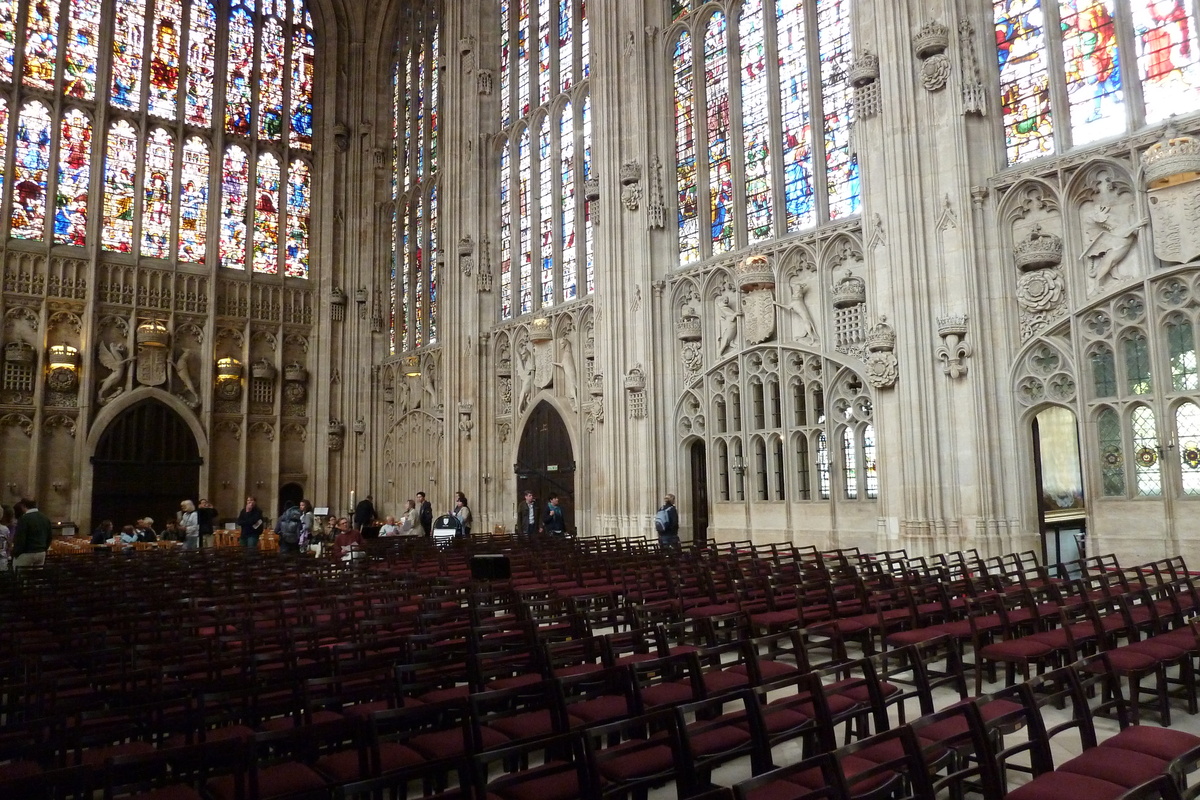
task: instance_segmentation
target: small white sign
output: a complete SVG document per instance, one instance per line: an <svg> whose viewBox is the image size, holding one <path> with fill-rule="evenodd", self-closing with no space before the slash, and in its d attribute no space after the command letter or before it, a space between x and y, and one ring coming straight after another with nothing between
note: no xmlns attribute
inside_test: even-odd
<svg viewBox="0 0 1200 800"><path fill-rule="evenodd" d="M318 507L313 510L314 515L319 516L329 516L329 507Z"/></svg>

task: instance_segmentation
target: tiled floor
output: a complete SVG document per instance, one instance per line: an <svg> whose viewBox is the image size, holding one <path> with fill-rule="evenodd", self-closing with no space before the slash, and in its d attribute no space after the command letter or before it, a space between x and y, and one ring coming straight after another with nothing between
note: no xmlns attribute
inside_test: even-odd
<svg viewBox="0 0 1200 800"><path fill-rule="evenodd" d="M718 785L731 786L751 776L749 758L744 758L717 769L713 774L713 782ZM1172 706L1171 727L1200 735L1200 715L1189 715L1181 700L1176 700ZM778 767L801 761L801 750L798 742L789 742L774 748L771 756ZM1055 765L1060 764L1079 753L1079 748L1070 746L1076 743L1073 736L1063 735L1053 742ZM1094 720L1098 741L1102 742L1119 731L1119 724L1114 720L1103 718ZM676 793L675 784L655 788L649 795L650 800L674 800ZM1058 710L1050 706L1045 712L1045 719L1048 727L1069 718L1069 710ZM936 690L935 703L940 709L958 700L958 695L950 690ZM1027 780L1028 776L1012 771L1009 775L1009 786L1013 787ZM1157 723L1156 714L1142 713L1142 724L1152 725ZM1001 689L1003 681L983 686L985 693ZM1086 800L1086 798L1063 798L1063 800Z"/></svg>

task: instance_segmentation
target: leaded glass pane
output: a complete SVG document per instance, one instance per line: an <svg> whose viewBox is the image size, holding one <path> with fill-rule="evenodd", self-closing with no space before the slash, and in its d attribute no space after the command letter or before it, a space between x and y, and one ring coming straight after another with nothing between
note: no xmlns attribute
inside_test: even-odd
<svg viewBox="0 0 1200 800"><path fill-rule="evenodd" d="M269 18L262 27L259 39L259 60L257 134L260 139L271 141L279 141L283 131L283 98L285 74L284 37L282 25L277 19Z"/></svg>
<svg viewBox="0 0 1200 800"><path fill-rule="evenodd" d="M1113 352L1106 346L1101 346L1092 352L1090 359L1092 374L1094 396L1098 398L1115 397L1117 393L1117 380Z"/></svg>
<svg viewBox="0 0 1200 800"><path fill-rule="evenodd" d="M798 500L810 500L811 496L809 452L809 443L806 435L802 433L795 437L796 450L795 455L795 469L797 478Z"/></svg>
<svg viewBox="0 0 1200 800"><path fill-rule="evenodd" d="M819 499L828 500L831 496L831 466L830 455L826 435L823 431L818 437L816 453L816 462L818 479Z"/></svg>
<svg viewBox="0 0 1200 800"><path fill-rule="evenodd" d="M13 188L13 199L10 234L13 238L39 240L43 239L47 207L47 184L50 167L50 147L54 127L48 108L35 100L25 105L19 115L14 139Z"/></svg>
<svg viewBox="0 0 1200 800"><path fill-rule="evenodd" d="M1184 494L1191 496L1200 495L1200 408L1194 403L1188 402L1181 405L1176 411L1176 438L1179 449L1182 487Z"/></svg>
<svg viewBox="0 0 1200 800"><path fill-rule="evenodd" d="M1132 416L1132 424L1135 472L1138 496L1158 496L1162 494L1161 475L1161 466L1159 460L1159 444L1153 411L1146 406L1139 406L1134 409Z"/></svg>
<svg viewBox="0 0 1200 800"><path fill-rule="evenodd" d="M186 94L186 117L188 123L206 127L212 125L216 46L216 16L211 0L194 0L191 4L190 21L188 36Z"/></svg>
<svg viewBox="0 0 1200 800"><path fill-rule="evenodd" d="M60 29L60 9L62 0L29 0L26 7L27 11L25 31L24 66L24 84L34 88L52 91L54 87L58 46L58 33Z"/></svg>
<svg viewBox="0 0 1200 800"><path fill-rule="evenodd" d="M500 254L500 294L502 319L511 319L513 315L513 237L512 232L513 212L511 190L511 143L506 141L501 148L499 169L500 181L500 236L499 240Z"/></svg>
<svg viewBox="0 0 1200 800"><path fill-rule="evenodd" d="M16 3L9 2L0 4L0 80L11 81L14 68L16 45L16 23L17 7Z"/></svg>
<svg viewBox="0 0 1200 800"><path fill-rule="evenodd" d="M414 231L412 272L413 294L411 327L414 338L414 346L419 347L424 344L425 326L425 287L424 274L426 237L424 197L418 192L414 198Z"/></svg>
<svg viewBox="0 0 1200 800"><path fill-rule="evenodd" d="M291 84L290 103L291 110L290 135L290 146L305 150L312 150L313 126L312 97L315 57L315 47L312 31L306 27L294 30L292 40Z"/></svg>
<svg viewBox="0 0 1200 800"><path fill-rule="evenodd" d="M439 277L437 269L439 240L438 235L439 218L438 213L438 193L436 184L430 188L429 199L429 247L427 261L427 344L436 344L438 337L438 285Z"/></svg>
<svg viewBox="0 0 1200 800"><path fill-rule="evenodd" d="M182 8L178 0L158 0L155 4L154 30L151 49L148 110L152 115L165 119L172 120L176 119L180 69L180 44L182 24Z"/></svg>
<svg viewBox="0 0 1200 800"><path fill-rule="evenodd" d="M569 101L563 108L559 126L559 177L561 182L560 221L560 244L562 265L563 301L568 301L577 297L578 265L576 238L575 146L573 111Z"/></svg>
<svg viewBox="0 0 1200 800"><path fill-rule="evenodd" d="M115 30L123 32L113 43L110 90L110 103L116 107L136 112L141 106L141 95L144 30L144 0L116 0Z"/></svg>
<svg viewBox="0 0 1200 800"><path fill-rule="evenodd" d="M875 433L873 425L867 424L863 431L863 465L866 488L866 498L872 500L878 499L879 493L879 483L877 463Z"/></svg>
<svg viewBox="0 0 1200 800"><path fill-rule="evenodd" d="M1138 67L1146 113L1147 122L1152 124L1165 119L1182 108L1194 108L1200 101L1200 49L1197 45L1196 25L1192 5L1184 0L1135 0L1130 4L1138 52Z"/></svg>
<svg viewBox="0 0 1200 800"><path fill-rule="evenodd" d="M1122 497L1126 494L1124 454L1120 421L1117 412L1112 409L1105 409L1100 412L1097 420L1098 442L1101 460L1100 466L1104 496Z"/></svg>
<svg viewBox="0 0 1200 800"><path fill-rule="evenodd" d="M229 20L226 73L225 128L227 133L249 136L251 132L252 86L255 35L252 14L245 8L235 8ZM241 0L242 5L246 4L245 0Z"/></svg>
<svg viewBox="0 0 1200 800"><path fill-rule="evenodd" d="M776 31L778 52L782 124L781 152L783 163L785 206L788 232L815 225L815 210L812 151L812 130L804 7L802 0L776 0Z"/></svg>
<svg viewBox="0 0 1200 800"><path fill-rule="evenodd" d="M738 502L745 501L745 474L746 468L743 456L741 439L736 439L733 443L733 458L735 466L734 471L734 483L735 493L733 499Z"/></svg>
<svg viewBox="0 0 1200 800"><path fill-rule="evenodd" d="M585 201L584 234L584 269L585 287L588 294L595 292L594 231L591 204ZM591 161L592 131L590 95L584 98L582 109L583 173L585 180L592 178Z"/></svg>
<svg viewBox="0 0 1200 800"><path fill-rule="evenodd" d="M820 61L826 179L830 220L838 219L859 213L860 185L857 160L851 154L850 132L853 121L853 100L848 75L853 56L850 29L850 4L834 0L817 3L817 19Z"/></svg>
<svg viewBox="0 0 1200 800"><path fill-rule="evenodd" d="M772 441L772 473L774 481L774 492L773 499L780 501L786 499L786 480L784 462L783 440L775 437Z"/></svg>
<svg viewBox="0 0 1200 800"><path fill-rule="evenodd" d="M1193 325L1189 320L1176 318L1168 322L1166 327L1173 387L1175 391L1193 391L1198 388L1197 371L1197 364Z"/></svg>
<svg viewBox="0 0 1200 800"><path fill-rule="evenodd" d="M553 181L555 160L552 156L551 143L551 127L549 117L543 117L538 136L539 202L539 242L541 297L541 307L550 307L555 305L554 220L554 202Z"/></svg>
<svg viewBox="0 0 1200 800"><path fill-rule="evenodd" d="M527 128L521 132L518 142L517 202L520 210L519 223L520 244L519 257L520 261L518 277L519 307L521 314L530 313L533 309L532 233L533 215L531 135Z"/></svg>
<svg viewBox="0 0 1200 800"><path fill-rule="evenodd" d="M558 65L560 88L560 92L567 92L575 84L573 75L575 63L572 41L573 30L572 7L573 0L559 0L558 35Z"/></svg>
<svg viewBox="0 0 1200 800"><path fill-rule="evenodd" d="M859 490L856 445L853 431L849 426L842 428L842 463L845 486L845 499L857 499Z"/></svg>
<svg viewBox="0 0 1200 800"><path fill-rule="evenodd" d="M234 145L227 148L222 162L220 237L220 260L223 267L245 270L246 266L247 226L250 161L245 151L240 147Z"/></svg>
<svg viewBox="0 0 1200 800"><path fill-rule="evenodd" d="M757 499L762 502L769 499L768 467L765 443L760 439L754 439L755 476L755 487Z"/></svg>
<svg viewBox="0 0 1200 800"><path fill-rule="evenodd" d="M91 172L92 126L86 115L78 110L71 110L64 115L59 126L60 137L54 227L54 243L81 246L86 245L86 231L88 215L88 195ZM3 163L4 147L0 141L0 163ZM4 114L0 112L0 125L4 124Z"/></svg>
<svg viewBox="0 0 1200 800"><path fill-rule="evenodd" d="M1135 334L1123 340L1125 355L1125 366L1129 393L1137 395L1149 394L1152 390L1151 379L1151 370L1147 340L1143 334Z"/></svg>
<svg viewBox="0 0 1200 800"><path fill-rule="evenodd" d="M551 21L551 0L538 0L538 105L545 105L550 99L553 85L552 76Z"/></svg>

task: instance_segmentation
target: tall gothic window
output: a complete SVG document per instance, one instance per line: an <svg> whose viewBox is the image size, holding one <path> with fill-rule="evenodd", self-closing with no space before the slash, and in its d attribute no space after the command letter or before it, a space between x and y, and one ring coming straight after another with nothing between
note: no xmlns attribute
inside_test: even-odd
<svg viewBox="0 0 1200 800"><path fill-rule="evenodd" d="M393 75L393 142L394 154L393 189L391 299L390 352L394 354L436 343L438 339L439 276L438 271L438 190L439 26L435 10L417 17L403 39Z"/></svg>
<svg viewBox="0 0 1200 800"><path fill-rule="evenodd" d="M501 51L500 94L502 134L498 150L499 202L500 316L509 319L567 302L592 292L595 287L593 228L589 199L591 172L591 104L588 89L590 35L585 0L500 0Z"/></svg>
<svg viewBox="0 0 1200 800"><path fill-rule="evenodd" d="M308 278L314 48L311 16L301 0L29 0L0 7L0 93L10 101L0 100L0 192L9 213L0 218L0 228L8 238L82 247L96 242L102 250L144 258L200 264ZM113 30L112 49L100 47L100 30Z"/></svg>
<svg viewBox="0 0 1200 800"><path fill-rule="evenodd" d="M671 74L675 107L675 140L679 257L682 265L860 212L859 167L851 152L850 131L853 110L847 73L852 58L849 0L734 0L704 4L704 12L692 10L701 3L671 0L676 23L670 41Z"/></svg>
<svg viewBox="0 0 1200 800"><path fill-rule="evenodd" d="M1195 108L1200 101L1200 49L1197 45L1196 0L993 0L1003 121L1008 164L1017 164L1157 123L1182 109Z"/></svg>

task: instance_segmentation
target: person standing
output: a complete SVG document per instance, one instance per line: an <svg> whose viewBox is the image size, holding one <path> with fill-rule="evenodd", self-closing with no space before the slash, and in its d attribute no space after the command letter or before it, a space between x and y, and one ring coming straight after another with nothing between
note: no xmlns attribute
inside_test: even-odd
<svg viewBox="0 0 1200 800"><path fill-rule="evenodd" d="M244 509L238 514L237 523L240 529L240 536L243 547L249 549L257 549L259 545L259 538L263 529L264 521L262 510L257 506L255 497L247 497Z"/></svg>
<svg viewBox="0 0 1200 800"><path fill-rule="evenodd" d="M8 572L10 566L12 546L14 533L11 527L15 524L12 519L11 509L0 504L0 573Z"/></svg>
<svg viewBox="0 0 1200 800"><path fill-rule="evenodd" d="M658 510L655 516L655 527L658 537L660 546L675 546L680 543L679 532L678 512L675 506L675 496L669 493L664 495L663 504Z"/></svg>
<svg viewBox="0 0 1200 800"><path fill-rule="evenodd" d="M306 499L302 499L299 504L301 518L300 553L306 553L309 545L309 541L314 529L315 521L314 511L311 502Z"/></svg>
<svg viewBox="0 0 1200 800"><path fill-rule="evenodd" d="M188 550L196 550L200 548L201 537L199 524L198 511L190 499L186 499L180 503L181 513L179 521L179 526L184 535L184 547Z"/></svg>
<svg viewBox="0 0 1200 800"><path fill-rule="evenodd" d="M91 545L103 545L109 542L114 536L112 521L106 519L101 522L97 529L93 532L91 540Z"/></svg>
<svg viewBox="0 0 1200 800"><path fill-rule="evenodd" d="M471 523L472 518L471 511L467 504L467 500L464 493L458 492L455 502L454 515L458 519L461 530L461 535L465 537L470 535Z"/></svg>
<svg viewBox="0 0 1200 800"><path fill-rule="evenodd" d="M279 553L284 554L299 554L302 531L302 513L299 507L289 505L276 521L275 528L279 538Z"/></svg>
<svg viewBox="0 0 1200 800"><path fill-rule="evenodd" d="M209 548L213 547L214 526L217 515L216 510L208 499L201 499L196 511L198 521L199 533L202 547Z"/></svg>
<svg viewBox="0 0 1200 800"><path fill-rule="evenodd" d="M356 504L353 514L354 525L354 529L360 531L369 526L374 522L376 514L372 496L369 494Z"/></svg>
<svg viewBox="0 0 1200 800"><path fill-rule="evenodd" d="M524 495L524 503L518 506L517 532L522 532L527 536L533 536L540 532L540 519L538 514L536 498L531 490L525 490Z"/></svg>
<svg viewBox="0 0 1200 800"><path fill-rule="evenodd" d="M50 545L52 534L51 520L37 508L37 500L23 497L19 504L26 509L17 521L13 544L13 566L16 571L26 567L44 566L47 551Z"/></svg>
<svg viewBox="0 0 1200 800"><path fill-rule="evenodd" d="M405 509L399 531L399 535L410 536L426 536L426 531L422 526L419 510L416 507L416 503L411 499L405 501Z"/></svg>
<svg viewBox="0 0 1200 800"><path fill-rule="evenodd" d="M563 537L566 533L565 518L557 495L552 495L548 504L543 526L546 533L559 537Z"/></svg>
<svg viewBox="0 0 1200 800"><path fill-rule="evenodd" d="M424 492L418 492L416 495L416 507L419 513L419 520L423 530L421 535L430 535L432 530L433 516L431 503L428 501Z"/></svg>

